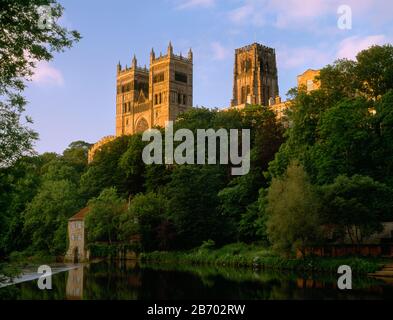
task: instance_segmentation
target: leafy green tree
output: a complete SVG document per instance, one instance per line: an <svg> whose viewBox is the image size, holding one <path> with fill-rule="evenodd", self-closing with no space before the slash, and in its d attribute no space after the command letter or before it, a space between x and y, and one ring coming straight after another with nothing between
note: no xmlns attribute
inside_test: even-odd
<svg viewBox="0 0 393 320"><path fill-rule="evenodd" d="M24 157L16 161L14 165L9 167L0 169L0 218L1 222L0 227L0 255L9 253L16 250L22 250L30 244L31 240L22 233L24 223L23 212L28 204L35 196L42 182L42 167L58 157L54 154L43 154L43 155L32 157Z"/></svg>
<svg viewBox="0 0 393 320"><path fill-rule="evenodd" d="M71 165L80 173L84 172L85 171L87 167L88 157L88 152L92 144L88 143L84 141L75 141L70 144L66 150L64 150L63 155L63 160Z"/></svg>
<svg viewBox="0 0 393 320"><path fill-rule="evenodd" d="M0 166L8 166L25 153L32 152L32 141L38 137L27 125L32 120L27 116L23 124L21 120L25 108L26 102L21 93L26 87L25 80L30 80L38 61L50 61L53 57L53 53L63 51L81 38L77 31L70 31L58 24L58 20L63 14L63 7L54 0L17 0L15 1L2 1L0 5L0 54L1 58L0 71L0 123ZM41 18L38 6L46 6L51 7L51 26L42 28L39 23Z"/></svg>
<svg viewBox="0 0 393 320"><path fill-rule="evenodd" d="M374 98L378 98L385 94L389 90L393 89L393 47L390 43L382 46L375 45L366 50L361 51L356 58L357 59L356 74L357 78L362 80L361 85L361 90L366 95Z"/></svg>
<svg viewBox="0 0 393 320"><path fill-rule="evenodd" d="M251 169L249 174L233 179L224 189L219 192L219 196L221 201L221 212L228 221L228 233L233 232L232 240L251 241L257 239L257 229L261 227L257 207L258 191L263 187L267 187L268 182L263 173L268 169L269 162L273 160L275 154L279 149L283 141L283 129L281 124L277 122L274 113L264 108L256 106L250 106L240 113L241 126L250 129L252 137L251 159ZM250 221L255 218L257 221ZM252 226L247 224L252 222Z"/></svg>
<svg viewBox="0 0 393 320"><path fill-rule="evenodd" d="M24 225L23 232L30 235L32 249L55 255L60 254L64 254L66 249L67 235L67 221L81 206L75 185L71 182L66 180L62 180L54 181L50 180L43 183L38 192L29 204L24 212Z"/></svg>
<svg viewBox="0 0 393 320"><path fill-rule="evenodd" d="M374 168L373 176L375 180L383 182L393 188L393 107L392 109L393 101L393 90L389 90L376 104L375 109L376 114L373 118L373 128L376 136L378 137L374 144L372 153L370 154L371 162Z"/></svg>
<svg viewBox="0 0 393 320"><path fill-rule="evenodd" d="M309 165L316 174L315 179L318 184L330 183L336 175L343 174L352 175L356 173L368 175L372 175L375 170L372 165L372 158L370 158L375 149L375 145L378 144L376 135L372 125L373 120L373 116L370 112L371 105L365 100L361 98L350 100L345 100L330 108L323 113L316 131L318 132L318 141L310 148L309 155L311 164Z"/></svg>
<svg viewBox="0 0 393 320"><path fill-rule="evenodd" d="M151 251L159 249L163 247L169 247L169 241L168 237L159 237L159 232L167 220L168 200L161 194L150 193L146 194L138 194L131 201L129 209L120 216L120 234L123 240L128 240L135 236L140 236L141 247L145 251Z"/></svg>
<svg viewBox="0 0 393 320"><path fill-rule="evenodd" d="M306 172L302 166L293 161L288 168L284 177L273 179L267 195L267 211L268 215L267 226L267 232L269 239L276 250L287 254L294 251L299 250L304 254L305 247L318 241L321 222L319 214L320 202L319 198L310 182Z"/></svg>
<svg viewBox="0 0 393 320"><path fill-rule="evenodd" d="M111 243L118 240L119 230L119 218L127 208L125 200L118 196L116 189L112 187L103 190L98 197L90 200L88 205L90 210L85 220L86 222L87 237L89 242L105 241Z"/></svg>
<svg viewBox="0 0 393 320"><path fill-rule="evenodd" d="M125 180L123 188L119 189L120 192L129 195L134 195L143 191L144 191L145 177L146 167L143 161L142 157L142 153L146 143L142 141L142 136L138 134L130 137L127 150L121 157L119 161L119 168L124 176Z"/></svg>
<svg viewBox="0 0 393 320"><path fill-rule="evenodd" d="M199 245L206 240L212 239L218 242L223 236L225 229L225 221L220 215L217 209L219 204L218 193L224 186L225 178L225 171L221 166L208 165L204 166L184 165L175 168L172 174L171 181L168 185L166 191L166 195L169 200L168 215L169 219L174 223L177 233L176 242L179 248L191 248Z"/></svg>
<svg viewBox="0 0 393 320"><path fill-rule="evenodd" d="M123 169L119 166L120 160L125 152L128 150L130 139L134 139L129 136L122 136L104 145L96 154L93 161L89 166L86 172L82 175L80 183L80 192L86 200L87 199L98 196L103 189L107 188L114 187L121 193L126 195L127 177Z"/></svg>
<svg viewBox="0 0 393 320"><path fill-rule="evenodd" d="M347 235L353 243L361 243L363 239L382 229L381 221L391 221L393 217L393 190L381 183L374 181L371 177L356 175L352 177L341 175L335 179L334 183L327 185L322 188L323 200L323 210L322 210L324 222L335 225L342 230L340 237L342 241Z"/></svg>
<svg viewBox="0 0 393 320"><path fill-rule="evenodd" d="M389 122L391 110L392 95L388 92L393 88L391 79L393 52L391 45L373 47L359 53L356 61L340 60L322 69L320 74L321 88L310 93L293 90L293 105L289 114L291 125L286 134L287 140L281 147L274 160L269 165L269 178L283 175L291 160L298 159L304 166L312 182L320 185L333 182L336 177L341 174L351 176L355 174L367 175L373 178L391 184L391 175L385 174L391 170L391 149L392 142L389 133L389 125L382 125Z"/></svg>

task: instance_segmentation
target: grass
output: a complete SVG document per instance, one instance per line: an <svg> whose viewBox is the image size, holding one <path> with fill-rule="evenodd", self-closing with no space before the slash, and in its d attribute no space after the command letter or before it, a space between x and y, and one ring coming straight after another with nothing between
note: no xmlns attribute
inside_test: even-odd
<svg viewBox="0 0 393 320"><path fill-rule="evenodd" d="M382 261L378 259L355 257L331 258L311 257L304 259L285 258L274 253L265 247L254 244L249 245L242 243L235 243L219 248L214 248L204 245L199 248L184 252L162 252L142 253L139 259L143 262L166 263L185 263L193 265L201 265L222 266L263 268L277 270L287 270L303 272L324 272L337 274L338 267L342 265L347 265L351 267L354 274L365 274L374 272L380 269Z"/></svg>

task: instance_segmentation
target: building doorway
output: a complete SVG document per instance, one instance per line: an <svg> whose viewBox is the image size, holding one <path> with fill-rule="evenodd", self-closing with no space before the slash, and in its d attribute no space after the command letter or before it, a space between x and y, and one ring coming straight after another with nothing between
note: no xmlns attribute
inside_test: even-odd
<svg viewBox="0 0 393 320"><path fill-rule="evenodd" d="M75 264L79 262L79 252L78 247L75 247L73 251L73 261Z"/></svg>

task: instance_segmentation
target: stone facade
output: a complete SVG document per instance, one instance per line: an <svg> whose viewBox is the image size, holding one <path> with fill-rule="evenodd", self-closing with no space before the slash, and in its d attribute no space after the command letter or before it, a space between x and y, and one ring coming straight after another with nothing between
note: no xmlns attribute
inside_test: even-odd
<svg viewBox="0 0 393 320"><path fill-rule="evenodd" d="M85 218L89 211L89 208L84 208L79 212L68 220L68 233L69 243L68 250L65 257L65 261L75 262L73 263L83 262L89 260L89 253L85 246L86 242L85 235Z"/></svg>
<svg viewBox="0 0 393 320"><path fill-rule="evenodd" d="M275 50L257 43L255 43L235 50L233 96L230 106L241 110L243 105L250 104L268 106L271 98L274 102L275 97L279 95L278 76Z"/></svg>
<svg viewBox="0 0 393 320"><path fill-rule="evenodd" d="M321 84L319 79L318 78L320 74L320 70L307 69L303 74L302 74L297 77L298 85L298 89L301 90L305 90L308 92L319 89Z"/></svg>
<svg viewBox="0 0 393 320"><path fill-rule="evenodd" d="M117 69L116 121L116 136L129 135L142 132L150 128L158 126L164 128L167 121L174 121L178 115L192 107L193 103L193 54L191 49L186 57L174 54L171 42L168 47L167 54L156 57L154 50L151 51L150 58L150 69L138 67L136 56L133 58L131 67L123 69L119 62Z"/></svg>
<svg viewBox="0 0 393 320"><path fill-rule="evenodd" d="M91 163L93 160L96 153L96 152L100 150L102 146L109 142L114 140L117 137L113 136L108 136L103 138L98 142L96 143L89 149L88 154L88 163Z"/></svg>

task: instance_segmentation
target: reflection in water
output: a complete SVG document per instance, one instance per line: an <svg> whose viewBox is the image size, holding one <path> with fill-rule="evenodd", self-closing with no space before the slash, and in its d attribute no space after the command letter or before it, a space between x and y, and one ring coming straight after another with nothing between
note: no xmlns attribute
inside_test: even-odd
<svg viewBox="0 0 393 320"><path fill-rule="evenodd" d="M83 298L84 273L84 266L80 266L77 268L69 271L68 274L67 280L66 291L67 299L72 300L82 300Z"/></svg>
<svg viewBox="0 0 393 320"><path fill-rule="evenodd" d="M76 268L66 272L54 275L52 281L53 290L39 290L36 281L27 282L0 289L0 299L75 300L85 299L92 300L153 300L210 299L270 300L295 299L393 299L393 285L382 281L365 277L361 278L354 278L353 285L354 290L346 291L337 290L337 278L325 275L302 275L284 272L258 271L250 269L239 269L212 267L201 267L185 265L139 265L133 260L120 263L99 262L101 263L80 265Z"/></svg>

